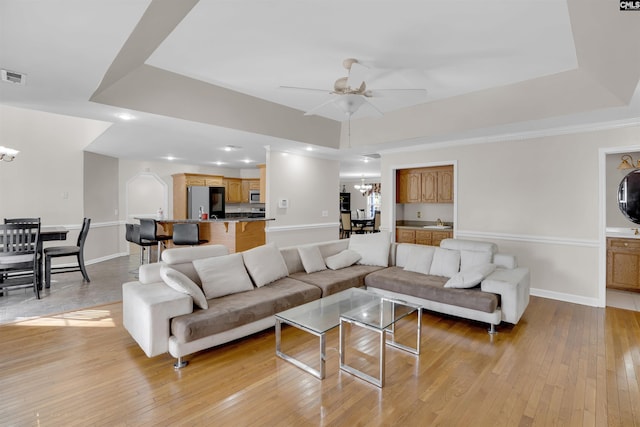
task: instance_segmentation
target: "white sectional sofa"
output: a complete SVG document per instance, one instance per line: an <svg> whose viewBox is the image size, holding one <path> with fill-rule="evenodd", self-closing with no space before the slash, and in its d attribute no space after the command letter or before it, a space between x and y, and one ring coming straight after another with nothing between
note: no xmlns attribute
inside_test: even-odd
<svg viewBox="0 0 640 427"><path fill-rule="evenodd" d="M162 262L140 266L139 280L123 284L123 314L124 326L149 358L168 352L178 359L175 367L185 366L184 356L231 341L274 326L277 312L353 287L363 287L389 297L418 303L426 309L489 323L492 330L503 321L517 324L529 301L529 269L517 267L515 257L497 253L497 246L492 243L448 239L443 241L440 248L418 245L390 243L387 232L356 236L347 239L278 249L275 245L266 245L237 254L229 254L223 245L214 245L170 249L163 252Z"/></svg>

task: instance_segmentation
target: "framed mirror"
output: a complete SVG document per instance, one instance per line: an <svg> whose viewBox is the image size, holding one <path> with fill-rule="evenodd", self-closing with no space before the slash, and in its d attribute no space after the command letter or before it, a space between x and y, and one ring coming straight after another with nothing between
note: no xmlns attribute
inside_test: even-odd
<svg viewBox="0 0 640 427"><path fill-rule="evenodd" d="M621 211L630 221L640 224L640 170L635 170L625 176L620 183L618 193L618 204Z"/></svg>

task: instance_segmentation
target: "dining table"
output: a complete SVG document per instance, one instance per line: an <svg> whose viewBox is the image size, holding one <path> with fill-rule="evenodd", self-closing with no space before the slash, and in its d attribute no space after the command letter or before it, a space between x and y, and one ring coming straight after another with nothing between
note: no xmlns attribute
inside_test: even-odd
<svg viewBox="0 0 640 427"><path fill-rule="evenodd" d="M373 226L374 220L374 218L364 218L356 219L358 218L353 218L351 219L353 230L357 233L362 233L364 228L365 227L369 226Z"/></svg>

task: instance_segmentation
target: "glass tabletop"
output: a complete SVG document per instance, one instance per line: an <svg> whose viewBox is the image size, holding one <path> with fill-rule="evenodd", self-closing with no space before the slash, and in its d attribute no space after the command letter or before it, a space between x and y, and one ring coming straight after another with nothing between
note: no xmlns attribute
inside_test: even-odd
<svg viewBox="0 0 640 427"><path fill-rule="evenodd" d="M304 304L276 314L277 318L310 330L318 334L322 334L339 325L341 315L355 309L365 306L378 303L383 299L381 297L361 289L352 288L347 290Z"/></svg>
<svg viewBox="0 0 640 427"><path fill-rule="evenodd" d="M352 321L358 322L367 326L380 330L386 329L399 320L416 311L420 307L403 301L395 301L383 298L378 299L345 312L341 316L345 319Z"/></svg>

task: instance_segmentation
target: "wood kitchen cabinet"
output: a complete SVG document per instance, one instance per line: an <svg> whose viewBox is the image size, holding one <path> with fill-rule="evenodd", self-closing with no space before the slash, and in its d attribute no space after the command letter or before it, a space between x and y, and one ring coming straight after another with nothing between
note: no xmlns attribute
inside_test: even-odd
<svg viewBox="0 0 640 427"><path fill-rule="evenodd" d="M187 219L187 187L192 186L223 186L223 176L185 173L181 173L172 175L173 181L173 219Z"/></svg>
<svg viewBox="0 0 640 427"><path fill-rule="evenodd" d="M426 245L439 246L441 241L447 238L453 238L453 231L435 231L418 229L404 228L396 228L396 243L409 243Z"/></svg>
<svg viewBox="0 0 640 427"><path fill-rule="evenodd" d="M225 188L225 201L228 203L242 203L242 180L237 178L226 178L222 181Z"/></svg>
<svg viewBox="0 0 640 427"><path fill-rule="evenodd" d="M249 196L249 190L259 190L260 186L260 179L242 179L241 186L242 184L241 195L241 203L250 203Z"/></svg>
<svg viewBox="0 0 640 427"><path fill-rule="evenodd" d="M617 289L640 292L640 239L607 238L607 287Z"/></svg>
<svg viewBox="0 0 640 427"><path fill-rule="evenodd" d="M412 169L400 170L397 173L397 203L453 203L453 166Z"/></svg>

